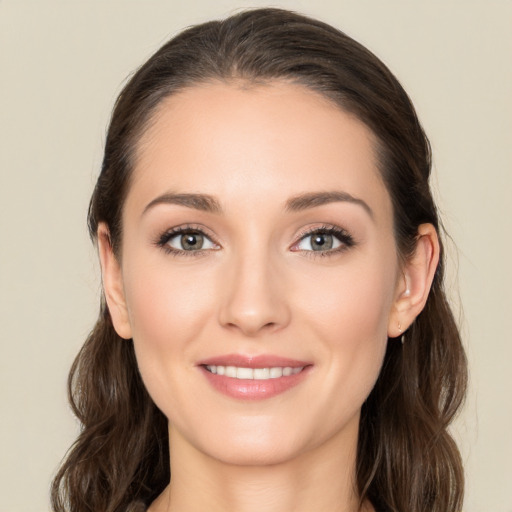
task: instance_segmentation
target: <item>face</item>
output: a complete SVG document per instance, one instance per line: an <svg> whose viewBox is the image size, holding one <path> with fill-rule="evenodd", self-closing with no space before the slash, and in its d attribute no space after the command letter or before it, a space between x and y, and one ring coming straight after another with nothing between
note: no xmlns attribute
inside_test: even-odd
<svg viewBox="0 0 512 512"><path fill-rule="evenodd" d="M380 371L398 293L403 281L394 240L391 201L377 169L371 132L359 121L310 90L293 84L278 83L244 88L236 84L211 84L188 89L162 102L154 121L140 141L132 183L124 206L122 253L118 271L118 295L109 304L117 331L124 337L132 337L141 374L151 396L170 421L170 435L214 458L235 463L276 463L331 445L355 445L361 406L373 387Z"/></svg>

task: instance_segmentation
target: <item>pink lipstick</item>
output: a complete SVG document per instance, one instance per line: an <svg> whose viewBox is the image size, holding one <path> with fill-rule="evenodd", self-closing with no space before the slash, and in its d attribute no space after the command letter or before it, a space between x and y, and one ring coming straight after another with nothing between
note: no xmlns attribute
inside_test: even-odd
<svg viewBox="0 0 512 512"><path fill-rule="evenodd" d="M312 366L309 362L269 355L248 356L237 354L230 354L222 356L214 357L200 362L198 366L212 386L218 391L233 398L249 400L257 400L270 398L286 391L299 384L307 375Z"/></svg>

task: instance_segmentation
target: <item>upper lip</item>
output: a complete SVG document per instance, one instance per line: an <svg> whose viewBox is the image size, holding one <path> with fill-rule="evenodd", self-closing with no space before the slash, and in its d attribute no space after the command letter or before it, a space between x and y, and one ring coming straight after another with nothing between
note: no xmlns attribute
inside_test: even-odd
<svg viewBox="0 0 512 512"><path fill-rule="evenodd" d="M198 363L199 366L232 366L249 368L289 367L294 368L307 366L312 364L309 362L269 354L251 355L238 354L234 353L224 355L216 356L203 360Z"/></svg>

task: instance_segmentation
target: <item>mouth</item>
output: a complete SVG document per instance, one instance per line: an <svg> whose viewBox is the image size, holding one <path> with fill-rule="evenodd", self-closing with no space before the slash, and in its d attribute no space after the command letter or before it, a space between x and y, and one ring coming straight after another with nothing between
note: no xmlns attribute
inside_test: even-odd
<svg viewBox="0 0 512 512"><path fill-rule="evenodd" d="M307 362L273 356L262 355L258 356L247 356L232 354L215 358L200 362L198 366L213 389L232 398L243 400L258 400L270 398L283 393L295 387L305 380L313 365Z"/></svg>

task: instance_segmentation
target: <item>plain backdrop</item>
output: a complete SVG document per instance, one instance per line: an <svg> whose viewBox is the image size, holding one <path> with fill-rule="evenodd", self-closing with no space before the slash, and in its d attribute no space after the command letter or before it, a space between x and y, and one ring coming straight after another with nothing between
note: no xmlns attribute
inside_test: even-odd
<svg viewBox="0 0 512 512"><path fill-rule="evenodd" d="M77 425L67 406L65 384L70 364L93 324L98 310L99 278L95 252L88 240L85 223L88 200L100 166L105 129L115 97L131 72L172 35L188 25L225 16L240 8L270 5L261 1L225 0L66 0L0 0L0 393L0 512L35 512L48 510L48 486L57 465L77 433ZM315 16L337 26L366 45L387 63L410 93L435 151L433 183L445 224L455 244L450 245L448 286L460 320L471 368L471 386L466 406L453 428L461 444L467 472L466 512L512 512L512 345L511 341L512 165L512 1L299 0L272 3Z"/></svg>

